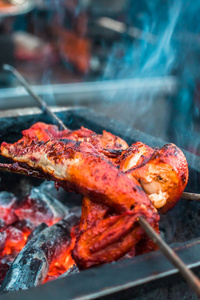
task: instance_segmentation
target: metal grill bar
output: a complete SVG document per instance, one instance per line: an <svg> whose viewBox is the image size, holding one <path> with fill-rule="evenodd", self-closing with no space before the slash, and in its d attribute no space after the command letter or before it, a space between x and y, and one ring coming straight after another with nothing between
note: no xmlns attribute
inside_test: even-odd
<svg viewBox="0 0 200 300"><path fill-rule="evenodd" d="M192 200L196 201L200 201L200 194L185 192L184 192L181 197L182 199L189 200L194 201Z"/></svg>

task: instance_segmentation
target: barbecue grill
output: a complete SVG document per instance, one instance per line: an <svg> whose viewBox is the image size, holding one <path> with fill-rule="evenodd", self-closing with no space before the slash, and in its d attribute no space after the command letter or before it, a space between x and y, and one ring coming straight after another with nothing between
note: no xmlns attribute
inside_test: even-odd
<svg viewBox="0 0 200 300"><path fill-rule="evenodd" d="M177 270L166 260L160 250L152 253L116 262L99 267L93 268L46 284L23 292L11 293L2 296L2 299L32 299L48 297L52 299L60 297L60 299L92 299L102 297L112 299L129 299L133 298L140 299L151 299L151 297L159 297L166 300L170 294L170 299L174 299L178 297L182 299L198 299L180 277ZM200 209L199 201L191 202L181 199L176 207L166 215L161 217L161 222L160 224L162 237L170 244L174 244L174 248L186 264L198 274L200 273L200 262L198 253L200 247L198 221ZM123 138L130 144L135 141L139 140L151 146L162 146L165 142L133 128L121 122L111 120L89 109L77 107L57 109L57 114L71 130L84 126L99 133L104 129ZM1 135L1 141L5 140L11 142L17 139L21 130L29 127L34 123L38 121L53 123L46 115L39 113L37 109L32 108L30 109L26 108L19 113L19 110L4 111L4 116L0 117ZM200 162L199 157L184 151L188 161L190 174L187 190L194 192L200 192L197 183L199 178ZM1 177L1 182L0 186L1 190L8 190L12 187L12 192L16 192L20 193L23 188L18 186L17 191L13 191L16 187L15 182L20 182L24 185L24 180L18 180L23 176L12 174L7 174ZM26 178L26 184L31 183L33 179ZM73 195L66 195L66 199L69 196L73 202ZM37 179L37 182L33 184L40 184Z"/></svg>

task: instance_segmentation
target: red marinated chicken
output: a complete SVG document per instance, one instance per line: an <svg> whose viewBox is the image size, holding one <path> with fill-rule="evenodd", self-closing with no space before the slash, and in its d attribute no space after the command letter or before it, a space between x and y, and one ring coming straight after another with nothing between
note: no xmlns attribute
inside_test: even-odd
<svg viewBox="0 0 200 300"><path fill-rule="evenodd" d="M13 144L2 143L1 148L2 155L24 164L34 169L38 169L49 176L55 181L67 190L72 190L82 194L97 202L107 205L118 212L124 212L128 210L132 210L135 206L143 204L147 207L152 207L146 194L141 188L136 179L130 179L102 156L97 151L90 143L82 142L77 142L66 140L61 141L53 140L46 142L41 142L33 141L27 145L26 141L22 139L20 141Z"/></svg>
<svg viewBox="0 0 200 300"><path fill-rule="evenodd" d="M136 143L126 150L125 149L124 153L128 152L118 159L120 166L120 170L123 170L130 179L136 178L140 183L143 188L148 195L153 205L163 213L165 213L175 205L180 198L188 182L188 165L185 157L181 150L175 144L168 144L160 149L153 149L141 143ZM130 148L134 149L130 154L129 150ZM134 156L131 155L136 152Z"/></svg>
<svg viewBox="0 0 200 300"><path fill-rule="evenodd" d="M165 212L173 206L180 197L187 183L188 172L186 159L180 150L174 145L168 145L159 150L151 148L139 142L130 147L121 139L105 131L100 136L85 128L73 131L68 130L58 131L56 126L37 123L23 133L23 138L14 144L1 143L1 154L19 163L19 168L33 172L41 177L54 180L58 186L83 194L82 214L79 227L79 233L73 253L74 258L79 266L83 268L117 259L129 252L139 254L154 250L155 246L140 227L137 222L139 216L144 216L155 230L159 232L159 217L148 198L150 198L155 207ZM146 193L141 189L138 179Z"/></svg>
<svg viewBox="0 0 200 300"><path fill-rule="evenodd" d="M83 127L81 129L73 131L68 130L60 131L58 130L57 126L44 124L45 123L35 123L30 129L23 131L23 135L22 142L28 145L34 140L37 141L61 140L66 139L73 141L90 143L95 149L99 153L109 160L123 171L130 179L137 178L142 186L149 196L154 206L162 212L165 213L176 204L185 188L188 180L188 168L185 156L179 148L172 144L165 146L160 150L152 148L138 141L129 148L125 141L116 136L104 131L102 136L94 133L94 132ZM153 160L156 155L160 159Z"/></svg>
<svg viewBox="0 0 200 300"><path fill-rule="evenodd" d="M58 140L67 139L72 141L83 142L87 142L93 145L96 150L107 157L112 161L114 161L121 155L122 151L128 148L128 144L122 139L104 130L102 135L96 133L90 130L83 127L80 129L72 131L68 130L59 131L57 126L39 122L29 127L31 128L23 131L23 136L22 141L26 140L27 145L33 140L46 142L50 140Z"/></svg>
<svg viewBox="0 0 200 300"><path fill-rule="evenodd" d="M92 144L87 142L73 141L67 139L44 141L32 140L32 143L28 140L26 134L25 138L13 144L2 143L1 148L1 153L5 156L25 165L32 169L40 170L49 176L61 186L67 190L72 190L80 193L87 197L93 201L101 204L111 209L113 213L118 214L132 211L133 214L148 216L148 222L154 226L158 224L159 218L150 202L146 194L141 188L137 181L133 179L131 180L122 172L113 165L102 155L96 150ZM119 248L119 244L123 245L124 240L121 238L112 250L113 255L109 255L109 259L105 259L106 254L109 250L106 245L110 245L109 234L104 241L104 255L98 256L98 260L94 260L94 264L110 261L120 257L124 255L124 249L130 250L135 246L135 242L140 240L144 236L144 232L140 229L141 234L134 239L129 239L128 246ZM87 265L87 259L80 250L83 246L81 236L76 245L74 252L75 257L82 261L83 266ZM121 225L126 225L126 219L122 218ZM107 224L112 217L109 217L103 221ZM135 230L134 226L128 229L130 233ZM90 259L95 256L95 251L92 251ZM86 235L89 229L83 232L84 237ZM96 239L101 239L102 232ZM133 223L136 224L137 218L135 218ZM97 232L94 230L94 237ZM116 255L113 254L115 248ZM94 226L100 226L99 224Z"/></svg>

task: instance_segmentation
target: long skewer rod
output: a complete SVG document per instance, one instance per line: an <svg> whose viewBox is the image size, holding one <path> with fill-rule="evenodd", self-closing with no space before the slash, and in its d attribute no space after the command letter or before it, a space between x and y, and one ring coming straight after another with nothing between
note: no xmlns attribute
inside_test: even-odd
<svg viewBox="0 0 200 300"><path fill-rule="evenodd" d="M168 259L180 272L183 277L196 294L200 297L200 281L198 277L189 269L188 269L186 265L179 257L175 252L175 251L170 248L165 242L154 230L149 224L143 217L139 217L139 223L140 225L145 231L148 235L159 248L162 252Z"/></svg>
<svg viewBox="0 0 200 300"><path fill-rule="evenodd" d="M7 64L5 64L4 63L3 68L6 71L10 71L17 79L27 91L37 102L40 108L44 111L52 118L56 121L60 128L65 129L63 130L67 129L67 128L61 120L62 119L58 118L56 114L51 111L51 110L45 102L36 94L27 82L15 68Z"/></svg>
<svg viewBox="0 0 200 300"><path fill-rule="evenodd" d="M191 200L194 201L192 200L200 201L200 194L195 193L183 192L182 196L180 197L183 199L187 200Z"/></svg>
<svg viewBox="0 0 200 300"><path fill-rule="evenodd" d="M154 242L159 248L162 252L169 260L175 267L177 267L183 277L197 295L200 297L200 281L192 271L188 269L184 262L180 259L177 255L162 239L154 230L146 220L142 217L139 218L139 223L140 225L144 230L147 234ZM17 70L11 66L6 64L7 65L3 65L3 69L12 73L25 88L28 92L37 102L42 109L51 117L57 122L62 129L67 129L67 128L61 120L53 113L45 102L38 96L34 93L32 89L29 85Z"/></svg>

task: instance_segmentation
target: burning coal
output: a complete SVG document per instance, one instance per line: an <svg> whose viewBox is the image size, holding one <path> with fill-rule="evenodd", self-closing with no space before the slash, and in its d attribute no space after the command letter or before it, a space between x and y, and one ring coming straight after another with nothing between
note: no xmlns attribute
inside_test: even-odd
<svg viewBox="0 0 200 300"><path fill-rule="evenodd" d="M46 182L38 187L32 189L29 195L21 200L20 200L10 193L6 192L0 192L0 215L1 219L0 240L0 284L3 282L1 289L2 292L14 290L26 289L58 277L62 274L65 276L79 270L74 266L74 262L71 256L71 249L74 243L71 238L71 229L78 221L80 217L80 210L70 213L66 206L64 205L54 197L54 183Z"/></svg>

